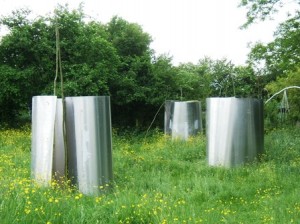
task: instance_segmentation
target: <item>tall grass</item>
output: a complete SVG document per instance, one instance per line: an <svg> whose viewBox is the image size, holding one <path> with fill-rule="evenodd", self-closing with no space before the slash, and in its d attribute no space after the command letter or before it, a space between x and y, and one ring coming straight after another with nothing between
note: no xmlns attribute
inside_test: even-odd
<svg viewBox="0 0 300 224"><path fill-rule="evenodd" d="M141 136L133 136L128 134L124 136L113 135L114 182L112 191L97 197L83 195L74 188L70 187L68 183L60 184L53 182L49 188L40 188L30 180L30 128L20 130L0 130L0 223L4 224L19 223L150 223L297 223L300 219L300 189L299 184L300 162L300 129L283 129L270 131L265 137L265 153L260 161L250 164L230 169L215 167L208 167L206 159L206 136L200 135L185 141L171 141L169 137L164 135L158 131L153 133L145 139Z"/></svg>

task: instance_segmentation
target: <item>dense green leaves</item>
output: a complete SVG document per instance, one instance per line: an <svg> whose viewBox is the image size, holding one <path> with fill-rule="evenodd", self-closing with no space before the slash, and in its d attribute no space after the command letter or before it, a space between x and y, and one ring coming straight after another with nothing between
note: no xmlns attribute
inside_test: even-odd
<svg viewBox="0 0 300 224"><path fill-rule="evenodd" d="M279 25L274 35L274 41L267 44L257 43L252 47L249 57L249 63L258 75L259 74L262 79L262 86L265 86L266 91L271 95L289 86L299 86L300 47L299 45L300 39L300 13L299 9L300 3L299 1L290 1L278 0L262 1L255 0L251 1L243 1L241 6L247 6L249 10L248 13L248 24L257 19L264 19L271 15L277 6L294 2L297 6L294 14L285 21ZM288 116L289 122L294 123L300 120L299 113L300 113L299 102L299 90L289 90L288 93L291 104L291 110ZM268 119L270 123L275 124L279 121L279 105L280 97L269 102L266 108ZM250 8L257 4L257 8Z"/></svg>
<svg viewBox="0 0 300 224"><path fill-rule="evenodd" d="M300 19L300 13L297 18L290 19L283 23L279 26L275 35L275 41L265 44L257 43L252 49L249 58L250 63L254 65L263 64L264 74L270 76L269 80L275 80L277 76L282 76L291 71L295 70L300 62L300 49L299 45L300 37L300 31L299 27Z"/></svg>
<svg viewBox="0 0 300 224"><path fill-rule="evenodd" d="M275 93L287 87L292 86L299 86L300 88L300 69L298 68L299 69L293 72L289 72L286 76L277 78L275 81L269 83L266 87L267 90L271 93ZM299 102L300 89L288 89L287 92L288 100L290 109L288 112L285 117L286 119L282 122L289 123L293 123L300 120L300 100ZM282 95L278 95L278 97L273 99L271 102L266 105L266 108L270 116L269 115L270 119L274 122L278 122L283 120L281 119L276 119L280 117L278 113L280 105L280 103L282 99Z"/></svg>
<svg viewBox="0 0 300 224"><path fill-rule="evenodd" d="M0 122L6 121L7 122L12 122L22 111L27 109L26 106L27 101L23 101L25 93L27 92L23 90L29 89L29 85L27 81L27 76L30 71L28 70L21 72L16 69L10 67L6 65L0 65L0 103L1 107L0 112ZM16 83L20 83L17 86Z"/></svg>
<svg viewBox="0 0 300 224"><path fill-rule="evenodd" d="M144 32L140 25L126 21L119 17L114 17L106 25L96 21L86 22L82 9L70 11L67 7L58 6L53 16L47 17L38 17L32 20L29 19L30 10L20 10L13 12L11 16L0 18L0 25L5 26L9 29L10 33L0 39L0 82L3 87L0 91L0 116L1 121L15 120L24 110L28 114L31 107L31 98L35 95L53 94L54 80L56 72L56 29L58 28L65 96L110 95L111 99L113 124L117 126L137 126L148 127L154 116L166 100L201 100L205 110L205 98L216 96L256 97L260 98L265 97L267 92L264 88L269 82L274 81L271 86L281 83L289 84L284 79L290 77L299 66L300 55L299 40L299 14L280 25L276 33L274 42L267 44L258 43L252 47L247 66L236 66L226 59L218 60L213 60L209 58L200 59L197 64L188 63L177 66L172 66L172 57L165 55L156 56L150 46L152 40L150 35ZM242 1L242 6L251 7L252 15L259 14L266 16L273 11L270 4L282 1L253 1ZM163 113L159 114L157 125L162 126ZM57 84L57 95L61 96L60 84ZM274 90L268 84L267 88L270 93ZM298 119L297 115L292 118Z"/></svg>
<svg viewBox="0 0 300 224"><path fill-rule="evenodd" d="M138 24L130 23L118 17L113 17L111 21L107 24L107 30L110 35L109 39L116 48L120 56L127 56L131 57L144 55L149 50L149 46L152 40L149 34L143 32L142 28Z"/></svg>

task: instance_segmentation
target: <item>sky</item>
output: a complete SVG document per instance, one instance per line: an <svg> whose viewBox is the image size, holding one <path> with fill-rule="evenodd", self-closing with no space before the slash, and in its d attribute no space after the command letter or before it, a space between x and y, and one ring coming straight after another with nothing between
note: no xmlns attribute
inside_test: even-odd
<svg viewBox="0 0 300 224"><path fill-rule="evenodd" d="M236 65L244 65L247 59L247 55L250 51L249 44L259 41L265 43L267 43L273 40L273 34L280 20L274 21L261 22L253 25L246 29L241 30L240 27L246 20L246 10L238 7L240 0L0 0L0 16L10 15L13 10L26 7L32 10L34 15L43 15L54 12L55 7L59 4L68 4L70 9L77 9L82 1L84 8L84 13L89 16L94 20L99 21L104 24L110 21L112 17L117 15L129 22L137 23L142 26L143 31L151 35L153 41L150 47L154 50L156 55L165 54L173 57L172 61L174 65L191 62L195 64L206 56L216 60L225 58ZM2 28L0 31L0 35L4 35L6 31Z"/></svg>

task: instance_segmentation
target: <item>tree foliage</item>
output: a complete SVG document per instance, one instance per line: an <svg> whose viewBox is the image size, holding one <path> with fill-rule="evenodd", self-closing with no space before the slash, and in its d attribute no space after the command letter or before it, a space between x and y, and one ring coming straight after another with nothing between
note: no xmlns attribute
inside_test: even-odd
<svg viewBox="0 0 300 224"><path fill-rule="evenodd" d="M148 127L154 116L166 100L199 100L205 102L205 98L213 96L235 96L242 97L261 96L261 91L264 85L260 78L250 66L236 66L226 59L218 60L213 60L209 58L200 59L197 64L188 63L177 66L172 66L172 57L165 55L156 56L150 46L152 40L150 35L144 32L141 26L127 21L119 17L114 17L106 25L96 21L86 22L82 8L71 11L66 7L58 6L52 16L40 17L29 20L30 10L19 10L6 17L0 19L1 25L9 28L10 32L0 40L0 83L5 87L0 90L0 116L1 121L14 120L23 111L27 111L31 106L31 96L54 94L54 79L56 72L56 29L59 29L59 43L61 55L61 62L64 81L64 96L111 95L112 118L114 126L139 126ZM160 113L157 125L162 125L163 113ZM252 62L259 58L258 54L254 54ZM265 51L261 51L260 57L265 56ZM56 92L60 96L60 84ZM268 49L264 46L263 50Z"/></svg>
<svg viewBox="0 0 300 224"><path fill-rule="evenodd" d="M282 120L279 115L280 105L283 96L282 94L275 98L270 101L269 102L267 106L266 104L266 109L269 115L269 119L274 123L278 123L278 122L282 121L286 123L294 123L300 120L300 103L299 99L300 91L299 89L288 89L287 92L288 99L289 105L289 111L287 111L286 115L286 119ZM271 82L266 85L266 88L270 94L274 94L279 91L287 87L292 86L299 86L300 88L300 70L299 68L293 72L289 72L285 77L278 77L275 81Z"/></svg>
<svg viewBox="0 0 300 224"><path fill-rule="evenodd" d="M253 65L253 66L262 64L263 72L265 75L269 75L269 80L271 81L275 80L277 76L283 76L289 72L296 69L300 62L300 49L299 45L300 37L300 13L297 17L293 18L286 21L280 25L275 33L275 37L274 41L267 44L257 43L255 45L251 50L249 57L249 63Z"/></svg>
<svg viewBox="0 0 300 224"><path fill-rule="evenodd" d="M257 43L253 46L249 55L248 64L252 66L257 74L262 75L265 88L271 95L288 86L299 86L300 46L299 48L300 36L300 13L299 9L300 1L272 0L265 1L255 0L250 1L243 0L240 6L247 7L248 11L247 15L248 21L244 26L246 27L252 23L259 20L264 20L273 15L276 10L292 2L296 4L295 13L287 18L287 20L281 23L274 34L274 41L266 44ZM299 103L300 98L297 90L289 90L289 97L291 104L291 112L289 115L290 122L294 122L299 120ZM274 101L269 103L267 109L268 118L271 123L276 123L278 116L278 102Z"/></svg>
<svg viewBox="0 0 300 224"><path fill-rule="evenodd" d="M19 106L16 111L22 110L24 106L30 107L31 97L35 95L53 94L53 82L56 72L56 42L55 29L59 28L59 41L61 53L61 61L64 80L64 96L111 95L113 110L116 116L124 107L131 108L125 116L132 117L130 113L134 112L137 106L150 102L147 97L152 91L151 87L153 83L152 60L153 53L150 49L151 37L137 24L130 23L116 16L106 25L93 21L86 23L82 9L70 11L67 7L58 6L52 17L39 17L34 20L28 20L29 10L16 10L11 16L1 17L1 24L9 29L10 33L2 38L0 46L0 64L14 70L17 77L25 77L25 81L13 82L10 77L11 71L4 72L2 76L8 77L2 82L9 82L12 88L20 90L24 82L30 88L23 88L24 93L17 99L24 104L15 103ZM7 90L5 94L9 97L15 97L12 92ZM60 90L56 91L60 96ZM7 111L15 109L11 107Z"/></svg>
<svg viewBox="0 0 300 224"><path fill-rule="evenodd" d="M300 4L300 0L289 1L291 0L241 0L239 6L242 7L246 8L247 12L246 14L247 18L247 21L243 24L242 28L246 28L250 25L258 21L264 21L268 19L272 19L274 15L286 5L292 3L290 2L295 2L296 4ZM299 12L299 8L297 8L295 12Z"/></svg>

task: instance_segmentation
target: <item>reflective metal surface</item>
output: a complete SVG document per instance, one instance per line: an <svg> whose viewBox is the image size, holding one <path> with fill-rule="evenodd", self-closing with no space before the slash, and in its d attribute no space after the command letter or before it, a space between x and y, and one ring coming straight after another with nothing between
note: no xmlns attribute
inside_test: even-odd
<svg viewBox="0 0 300 224"><path fill-rule="evenodd" d="M34 96L32 99L32 135L31 158L31 174L33 179L38 183L44 186L48 186L50 183L52 175L53 146L54 136L54 128L56 109L56 96Z"/></svg>
<svg viewBox="0 0 300 224"><path fill-rule="evenodd" d="M53 159L53 172L55 179L59 180L63 177L65 176L65 149L64 145L63 126L63 110L62 99L57 99L56 111L55 122L54 138Z"/></svg>
<svg viewBox="0 0 300 224"><path fill-rule="evenodd" d="M113 179L112 164L112 136L111 127L110 96L87 96L85 97L66 97L66 109L67 115L66 124L68 148L67 157L68 155L68 173L74 184L78 185L80 191L85 194L94 195L100 193L102 186L106 186Z"/></svg>
<svg viewBox="0 0 300 224"><path fill-rule="evenodd" d="M198 101L183 101L185 102L177 101L165 101L165 134L170 134L172 137L172 139L181 139L185 140L189 137L198 133L202 131L201 108L201 103Z"/></svg>
<svg viewBox="0 0 300 224"><path fill-rule="evenodd" d="M206 129L207 137L207 153L209 165L230 167L253 161L259 154L263 152L264 137L263 116L263 104L262 100L247 98L242 98L226 97L224 98L209 98L206 100L207 106L207 114L206 119L207 131Z"/></svg>

